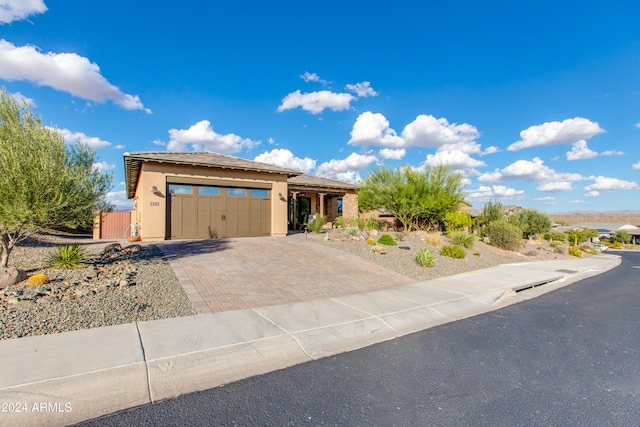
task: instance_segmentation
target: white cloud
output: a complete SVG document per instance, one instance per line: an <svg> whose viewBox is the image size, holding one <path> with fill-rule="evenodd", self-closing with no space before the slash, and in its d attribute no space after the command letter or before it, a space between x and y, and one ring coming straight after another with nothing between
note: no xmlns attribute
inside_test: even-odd
<svg viewBox="0 0 640 427"><path fill-rule="evenodd" d="M491 147L488 147L483 151L479 153L481 156L493 154L501 151L498 147L494 146L489 146Z"/></svg>
<svg viewBox="0 0 640 427"><path fill-rule="evenodd" d="M66 143L71 144L78 142L83 143L87 145L91 148L96 150L104 148L109 146L112 144L110 142L103 140L97 137L92 137L87 135L82 132L74 132L67 129L59 129L58 131L63 137ZM125 146L117 146L123 148Z"/></svg>
<svg viewBox="0 0 640 427"><path fill-rule="evenodd" d="M17 102L21 105L25 104L29 106L30 107L35 107L36 105L34 100L23 95L19 92L11 93L11 97Z"/></svg>
<svg viewBox="0 0 640 427"><path fill-rule="evenodd" d="M520 132L521 140L510 145L507 149L510 151L515 151L531 147L555 144L562 144L590 138L595 135L606 131L596 123L582 117L576 117L572 119L567 119L562 122L546 122L540 125L532 126Z"/></svg>
<svg viewBox="0 0 640 427"><path fill-rule="evenodd" d="M43 0L0 0L0 24L4 24L24 19L31 15L43 13L48 10Z"/></svg>
<svg viewBox="0 0 640 427"><path fill-rule="evenodd" d="M380 150L379 149L378 155L383 159L401 160L406 154L406 150L404 149L396 149L384 148Z"/></svg>
<svg viewBox="0 0 640 427"><path fill-rule="evenodd" d="M301 171L305 173L308 173L315 168L316 160L307 157L303 158L295 157L291 151L287 149L274 149L269 152L265 152L255 157L254 160L260 162L271 164Z"/></svg>
<svg viewBox="0 0 640 427"><path fill-rule="evenodd" d="M300 76L305 82L317 82L321 83L325 85L329 83L327 80L321 79L319 75L315 73L311 73L307 71L305 71L305 73Z"/></svg>
<svg viewBox="0 0 640 427"><path fill-rule="evenodd" d="M446 118L436 118L430 115L418 115L415 120L407 125L403 130L401 134L405 141L406 146L430 147L434 148L447 144L468 143L473 141L480 136L478 130L474 126L464 123L459 125L454 123L450 124Z"/></svg>
<svg viewBox="0 0 640 427"><path fill-rule="evenodd" d="M107 163L103 161L104 162L97 162L93 164L93 168L99 171L100 172L107 172L111 170L115 169L115 165L112 165Z"/></svg>
<svg viewBox="0 0 640 427"><path fill-rule="evenodd" d="M635 124L635 127L640 129L640 122L639 122Z"/></svg>
<svg viewBox="0 0 640 427"><path fill-rule="evenodd" d="M485 162L473 158L468 154L460 150L448 150L439 150L434 154L428 154L426 158L426 164L432 165L445 164L449 165L453 169L460 170L471 169L486 166Z"/></svg>
<svg viewBox="0 0 640 427"><path fill-rule="evenodd" d="M599 154L598 153L588 148L586 140L580 140L573 143L571 151L566 153L567 160L580 160L595 157Z"/></svg>
<svg viewBox="0 0 640 427"><path fill-rule="evenodd" d="M551 192L568 191L573 190L572 182L568 181L550 181L548 182L542 182L535 188L539 191L544 192Z"/></svg>
<svg viewBox="0 0 640 427"><path fill-rule="evenodd" d="M119 191L114 191L106 193L106 200L111 203L117 207L124 208L133 208L133 200L127 199L126 190L121 190Z"/></svg>
<svg viewBox="0 0 640 427"><path fill-rule="evenodd" d="M595 190L589 192L584 194L584 196L589 197L596 197L600 195L600 192Z"/></svg>
<svg viewBox="0 0 640 427"><path fill-rule="evenodd" d="M519 160L509 165L502 169L497 169L492 172L482 174L478 179L479 181L493 183L509 181L521 179L525 181L534 182L539 182L538 191L561 191L573 189L571 182L586 179L583 175L572 173L559 173L545 165L540 158L536 157L530 161L526 160Z"/></svg>
<svg viewBox="0 0 640 427"><path fill-rule="evenodd" d="M489 186L480 185L478 189L466 190L469 201L486 201L495 199L508 200L516 200L521 199L524 194L524 190L517 190L509 187L497 185Z"/></svg>
<svg viewBox="0 0 640 427"><path fill-rule="evenodd" d="M370 82L366 81L354 84L347 84L346 87L347 90L354 93L359 97L367 97L371 96L373 97L379 94L370 86Z"/></svg>
<svg viewBox="0 0 640 427"><path fill-rule="evenodd" d="M632 168L638 170L640 170L640 162L636 162L638 163L632 164Z"/></svg>
<svg viewBox="0 0 640 427"><path fill-rule="evenodd" d="M358 116L353 126L351 133L351 138L348 143L350 145L373 146L380 146L394 148L402 148L404 145L404 140L396 134L395 130L389 127L389 122L385 116L379 113L365 112Z"/></svg>
<svg viewBox="0 0 640 427"><path fill-rule="evenodd" d="M228 134L222 135L215 132L208 120L201 120L187 129L169 129L170 140L167 146L167 150L172 151L183 151L188 145L192 146L193 151L210 151L225 154L230 154L238 152L245 148L250 149L259 144L260 142L238 136L234 134Z"/></svg>
<svg viewBox="0 0 640 427"><path fill-rule="evenodd" d="M543 197L533 198L534 201L540 201L545 202L548 204L555 204L555 197L553 196L545 196Z"/></svg>
<svg viewBox="0 0 640 427"><path fill-rule="evenodd" d="M360 177L359 172L373 163L377 160L375 156L370 154L360 155L362 154L352 153L346 159L340 160L331 160L328 162L322 163L317 169L317 173L321 176L346 182L355 182L360 181Z"/></svg>
<svg viewBox="0 0 640 427"><path fill-rule="evenodd" d="M113 147L115 149L123 149L127 147L124 145L119 144Z"/></svg>
<svg viewBox="0 0 640 427"><path fill-rule="evenodd" d="M575 199L577 200L573 200L569 203L576 204L586 203L582 200L581 200Z"/></svg>
<svg viewBox="0 0 640 427"><path fill-rule="evenodd" d="M350 102L356 99L353 95L346 93L336 93L325 90L307 93L303 93L299 90L289 94L283 99L281 104L276 111L280 112L300 107L304 110L314 114L319 114L325 109L330 109L333 111L342 111L350 108Z"/></svg>
<svg viewBox="0 0 640 427"><path fill-rule="evenodd" d="M638 189L638 184L634 182L630 181L622 180L615 178L606 177L602 176L597 176L593 184L585 187L585 191L604 191L625 190Z"/></svg>
<svg viewBox="0 0 640 427"><path fill-rule="evenodd" d="M601 152L600 155L604 156L623 155L624 155L624 153L623 151L613 150L606 150L608 151Z"/></svg>
<svg viewBox="0 0 640 427"><path fill-rule="evenodd" d="M138 96L123 93L120 89L107 81L100 73L100 69L97 64L91 62L86 58L73 53L43 53L34 46L26 46L18 47L0 38L0 79L11 81L28 81L38 86L47 86L58 90L67 92L74 96L99 103L103 103L109 100L127 110L144 110L148 113L152 113L149 109L145 109Z"/></svg>

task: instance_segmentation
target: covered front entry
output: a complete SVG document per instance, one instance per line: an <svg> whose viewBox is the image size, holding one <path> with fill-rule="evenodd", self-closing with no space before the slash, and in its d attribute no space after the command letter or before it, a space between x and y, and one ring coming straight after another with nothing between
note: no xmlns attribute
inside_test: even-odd
<svg viewBox="0 0 640 427"><path fill-rule="evenodd" d="M169 183L167 187L167 213L169 217L167 222L168 228L166 235L171 239L188 239L199 238L267 236L271 234L271 190L260 188L230 187Z"/></svg>

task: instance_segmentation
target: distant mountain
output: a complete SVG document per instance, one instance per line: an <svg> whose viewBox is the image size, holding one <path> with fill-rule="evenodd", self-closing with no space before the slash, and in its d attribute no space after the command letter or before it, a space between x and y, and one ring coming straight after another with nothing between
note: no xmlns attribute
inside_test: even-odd
<svg viewBox="0 0 640 427"><path fill-rule="evenodd" d="M640 210L618 210L604 211L586 210L581 211L577 211L557 212L550 212L549 215L640 215Z"/></svg>

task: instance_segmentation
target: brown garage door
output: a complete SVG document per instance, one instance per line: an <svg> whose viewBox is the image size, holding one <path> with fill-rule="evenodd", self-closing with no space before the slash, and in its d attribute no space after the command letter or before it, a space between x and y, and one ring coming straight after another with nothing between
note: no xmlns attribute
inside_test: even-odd
<svg viewBox="0 0 640 427"><path fill-rule="evenodd" d="M169 184L169 218L170 229L168 233L171 239L229 237L244 237L270 235L271 231L271 213L270 190L263 189L227 187L184 184Z"/></svg>

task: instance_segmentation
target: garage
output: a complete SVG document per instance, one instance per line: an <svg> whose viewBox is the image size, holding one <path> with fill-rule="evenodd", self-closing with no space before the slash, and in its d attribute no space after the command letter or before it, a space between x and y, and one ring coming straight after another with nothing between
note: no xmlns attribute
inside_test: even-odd
<svg viewBox="0 0 640 427"><path fill-rule="evenodd" d="M271 209L270 190L261 188L231 187L169 183L167 187L168 201L169 230L167 234L172 239L193 239L262 236L269 236L271 232Z"/></svg>
<svg viewBox="0 0 640 427"><path fill-rule="evenodd" d="M298 224L306 222L311 215L325 216L329 224L339 215L351 218L358 217L357 186L324 178L311 176L288 168L211 152L175 152L163 151L124 153L126 196L133 201L130 230L135 230L135 236L143 241L161 241L171 239L202 239L268 236L279 237L286 236L289 231L299 229Z"/></svg>

